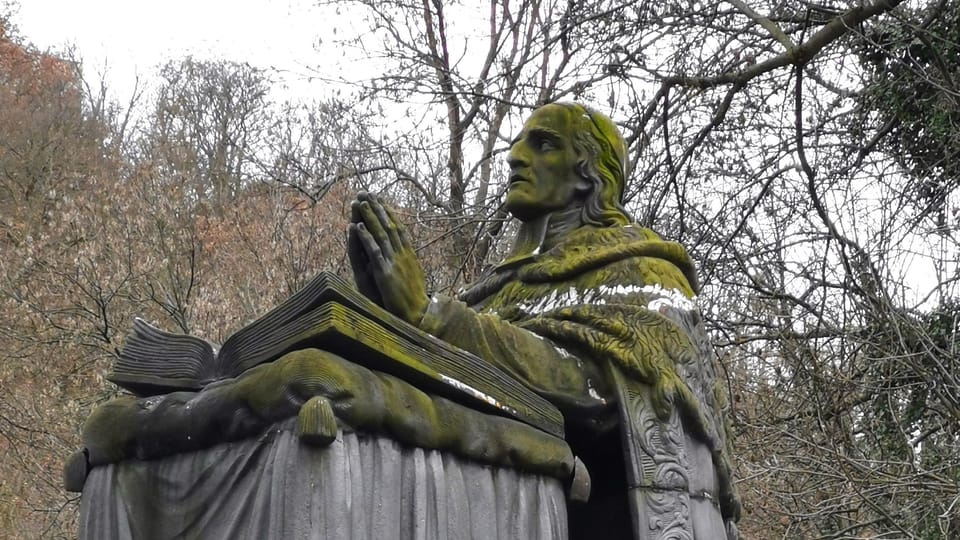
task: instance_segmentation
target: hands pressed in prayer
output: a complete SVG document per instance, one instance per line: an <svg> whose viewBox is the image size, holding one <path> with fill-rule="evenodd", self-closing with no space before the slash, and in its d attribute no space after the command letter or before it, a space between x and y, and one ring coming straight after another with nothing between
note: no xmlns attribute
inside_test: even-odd
<svg viewBox="0 0 960 540"><path fill-rule="evenodd" d="M348 228L348 253L357 286L360 292L392 313L415 325L419 323L429 303L425 290L424 272L403 226L390 209L381 203L375 195L361 191L351 206L351 223Z"/></svg>

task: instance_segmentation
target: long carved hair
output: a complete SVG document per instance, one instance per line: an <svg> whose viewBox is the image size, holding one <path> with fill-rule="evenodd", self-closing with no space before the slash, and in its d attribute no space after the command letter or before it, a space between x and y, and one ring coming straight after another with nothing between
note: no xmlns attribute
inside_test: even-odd
<svg viewBox="0 0 960 540"><path fill-rule="evenodd" d="M632 221L622 202L625 189L627 159L625 142L616 126L609 117L588 107L575 103L561 102L556 104L571 112L575 135L572 144L579 157L576 167L581 177L590 182L593 187L585 202L582 215L583 223L599 227L625 226Z"/></svg>

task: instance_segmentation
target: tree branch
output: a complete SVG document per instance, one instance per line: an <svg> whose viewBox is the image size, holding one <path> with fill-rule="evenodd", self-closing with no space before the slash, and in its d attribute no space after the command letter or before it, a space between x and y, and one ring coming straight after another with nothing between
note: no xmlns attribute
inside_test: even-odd
<svg viewBox="0 0 960 540"><path fill-rule="evenodd" d="M712 77L695 77L681 75L663 78L663 84L688 86L702 89L731 84L743 85L755 78L776 69L790 65L802 65L813 59L820 51L855 27L871 17L891 11L904 1L902 0L879 0L874 3L855 7L830 21L807 40L798 46L791 47L783 53L737 72L727 73Z"/></svg>
<svg viewBox="0 0 960 540"><path fill-rule="evenodd" d="M768 18L760 15L740 0L727 0L728 2L769 32L774 38L782 44L787 51L794 49L795 45L779 26Z"/></svg>

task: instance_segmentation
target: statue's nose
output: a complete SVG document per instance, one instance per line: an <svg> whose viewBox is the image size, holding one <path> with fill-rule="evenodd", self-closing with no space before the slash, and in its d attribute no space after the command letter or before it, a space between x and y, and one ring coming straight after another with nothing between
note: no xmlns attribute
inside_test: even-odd
<svg viewBox="0 0 960 540"><path fill-rule="evenodd" d="M508 154L507 159L508 166L510 167L511 171L515 171L520 168L527 166L529 162L525 155L521 144L517 143L512 146Z"/></svg>

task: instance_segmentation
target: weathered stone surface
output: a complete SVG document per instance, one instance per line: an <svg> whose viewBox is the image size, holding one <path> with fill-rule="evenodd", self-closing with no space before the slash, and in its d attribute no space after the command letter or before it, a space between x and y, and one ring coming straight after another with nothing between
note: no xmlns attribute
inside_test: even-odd
<svg viewBox="0 0 960 540"><path fill-rule="evenodd" d="M567 537L566 503L562 481L485 465L440 452L408 447L386 438L341 431L330 445L322 448L301 443L292 418L259 437L150 461L131 460L92 469L82 495L80 534L82 540L159 539L359 539L562 539Z"/></svg>
<svg viewBox="0 0 960 540"><path fill-rule="evenodd" d="M338 430L336 419L329 401L325 398L320 396L314 396L301 406L297 420L297 436L305 443L317 446L327 446L335 440Z"/></svg>
<svg viewBox="0 0 960 540"><path fill-rule="evenodd" d="M252 368L239 377L218 382L198 392L178 392L144 398L125 396L104 403L91 414L83 429L83 441L91 467L132 459L148 460L204 449L218 444L256 437L273 424L304 415L309 438L322 426L328 439L333 430L331 412L339 424L360 431L380 433L408 446L442 450L471 460L566 479L573 473L573 456L567 444L561 439L510 418L486 414L427 393L395 377L359 366L331 353L313 348L290 353L275 361ZM319 426L317 403L314 398L324 398L330 409Z"/></svg>

